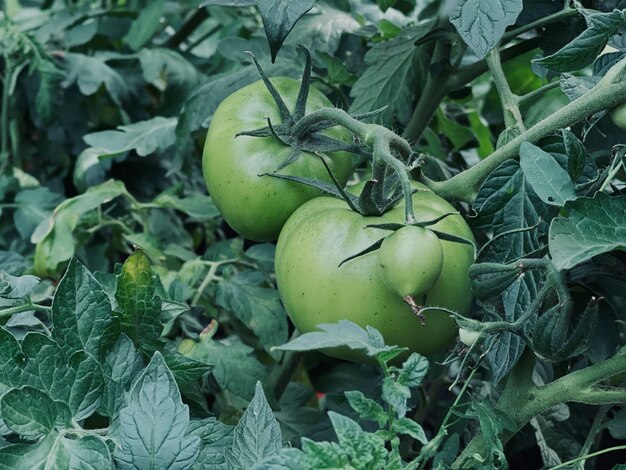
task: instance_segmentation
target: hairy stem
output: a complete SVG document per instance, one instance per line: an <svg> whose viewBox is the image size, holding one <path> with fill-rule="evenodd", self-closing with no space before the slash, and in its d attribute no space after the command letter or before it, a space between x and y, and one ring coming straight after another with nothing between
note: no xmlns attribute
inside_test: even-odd
<svg viewBox="0 0 626 470"><path fill-rule="evenodd" d="M518 104L518 96L513 93L510 87L502 67L499 50L495 48L488 53L485 59L493 78L496 89L499 95L504 115L505 124L507 128L517 127L522 132L526 130Z"/></svg>
<svg viewBox="0 0 626 470"><path fill-rule="evenodd" d="M482 184L492 171L507 160L516 157L522 143L527 142L534 143L559 129L569 127L584 120L599 111L612 108L626 100L626 81L618 81L603 80L591 90L533 126L474 166L446 181L434 181L422 176L421 181L432 190L443 198L450 200L459 200L469 203L473 202ZM612 70L622 70L623 65L622 61L609 70L606 77L613 78Z"/></svg>
<svg viewBox="0 0 626 470"><path fill-rule="evenodd" d="M0 310L0 318L8 318L14 314L19 313L30 311L38 311L47 313L51 311L51 307L44 306L28 303L30 304L26 304L12 307L6 309Z"/></svg>
<svg viewBox="0 0 626 470"><path fill-rule="evenodd" d="M533 417L546 412L555 405L568 402L575 402L594 405L602 405L623 403L626 399L626 389L603 389L596 386L599 382L626 371L626 354L622 352L604 361L566 375L544 386L537 387L532 380L532 373L534 366L534 354L528 349L510 374L496 409L508 416L514 425L513 429L506 429L499 437L504 444L524 427ZM453 464L452 469L471 468L473 454L485 455L489 447L480 431L472 440Z"/></svg>

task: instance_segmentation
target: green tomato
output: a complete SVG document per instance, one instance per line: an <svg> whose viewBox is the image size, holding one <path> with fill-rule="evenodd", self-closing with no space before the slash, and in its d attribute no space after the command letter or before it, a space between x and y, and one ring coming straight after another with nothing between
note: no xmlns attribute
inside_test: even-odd
<svg viewBox="0 0 626 470"><path fill-rule="evenodd" d="M467 330L463 328L459 328L459 338L462 343L466 346L470 347L475 344L480 335L480 332Z"/></svg>
<svg viewBox="0 0 626 470"><path fill-rule="evenodd" d="M626 102L613 108L610 112L610 117L613 124L621 129L626 130Z"/></svg>
<svg viewBox="0 0 626 470"><path fill-rule="evenodd" d="M214 113L206 138L203 155L203 173L208 192L228 224L243 237L258 241L268 241L275 240L287 219L300 205L312 198L320 195L320 191L305 185L268 176L258 176L274 171L288 156L291 147L282 144L271 137L235 136L239 133L266 127L268 117L274 126L281 122L278 109L269 92L262 81L258 81L233 93L223 101ZM303 151L299 158L280 172L287 175L307 177L331 182L330 178L319 156ZM351 172L352 163L350 153L336 152L324 157L340 183L345 184ZM289 109L293 111L301 82L290 78L281 77L271 79ZM306 112L333 106L329 100L318 90L310 87ZM324 135L347 142L351 141L351 134L343 128L337 127L323 131Z"/></svg>
<svg viewBox="0 0 626 470"><path fill-rule="evenodd" d="M413 226L406 226L389 235L383 242L378 253L379 263L382 269L381 276L386 285L399 296L403 298L407 296L418 296L426 292L434 285L442 271L444 256L441 244L437 236L432 232L424 228Z"/></svg>
<svg viewBox="0 0 626 470"><path fill-rule="evenodd" d="M402 204L380 217L364 217L350 210L342 200L329 197L318 197L302 205L285 224L278 241L275 262L278 288L288 314L301 333L317 331L316 326L322 323L335 323L343 319L352 321L363 327L372 326L381 332L387 344L400 345L422 354L431 354L442 350L453 341L457 334L457 328L447 313L433 310L425 312L426 324L422 326L420 320L397 294L388 288L382 278L378 252L372 252L338 266L342 261L368 247L386 235L381 229L364 227L369 224L402 223L404 219L404 209ZM444 261L438 279L426 293L426 306L439 306L454 310L463 315L468 315L472 300L472 294L468 270L473 261L474 251L470 245L440 240ZM421 190L413 195L416 218L420 221L428 221L455 210L452 206L420 184L415 183L414 187ZM433 229L473 240L473 234L461 215L451 215L432 225ZM345 349L334 349L326 352L337 357L355 360L364 360L363 353Z"/></svg>

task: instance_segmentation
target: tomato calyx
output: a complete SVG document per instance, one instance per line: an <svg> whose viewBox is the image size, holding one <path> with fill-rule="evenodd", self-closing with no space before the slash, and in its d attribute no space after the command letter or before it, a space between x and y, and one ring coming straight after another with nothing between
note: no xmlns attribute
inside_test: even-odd
<svg viewBox="0 0 626 470"><path fill-rule="evenodd" d="M431 226L450 216L458 215L458 212L448 212L434 219L419 222L415 222L411 224L390 223L384 224L370 224L365 226L365 228L373 228L390 231L393 233L405 227L410 226L426 228L437 236L441 240L470 245L475 249L474 243L466 238L440 231L432 228ZM348 257L341 261L338 267L350 261L372 252L376 251L380 248L384 241L390 234L383 237L371 245L355 254Z"/></svg>
<svg viewBox="0 0 626 470"><path fill-rule="evenodd" d="M268 125L258 129L240 132L235 136L272 137L280 144L291 147L287 158L269 175L271 176L297 160L303 151L313 153L329 153L341 151L347 151L356 152L362 150L362 145L357 142L346 142L328 137L319 132L335 125L329 122L323 122L305 129L297 125L305 115L305 110L311 82L311 57L309 51L304 47L300 45L301 50L305 53L305 66L302 77L299 91L293 112L289 110L283 99L264 71L254 54L249 52L266 87L275 102L280 115L281 123L273 123L270 118L266 118ZM368 112L366 117L373 114Z"/></svg>

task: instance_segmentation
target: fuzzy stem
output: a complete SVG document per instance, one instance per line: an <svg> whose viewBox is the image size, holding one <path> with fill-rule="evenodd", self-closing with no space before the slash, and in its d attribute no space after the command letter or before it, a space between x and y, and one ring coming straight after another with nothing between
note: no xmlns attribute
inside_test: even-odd
<svg viewBox="0 0 626 470"><path fill-rule="evenodd" d="M518 96L513 93L510 87L502 67L500 56L498 48L494 48L488 54L485 59L493 78L496 89L500 98L504 116L505 124L507 128L517 127L522 132L526 130L518 104Z"/></svg>
<svg viewBox="0 0 626 470"><path fill-rule="evenodd" d="M474 201L482 184L493 170L506 161L517 156L521 144L525 142L534 143L559 129L569 127L604 109L609 109L621 103L626 101L626 81L611 82L616 71L621 71L626 60L622 60L611 68L603 80L591 90L533 126L474 166L446 181L433 181L422 175L421 181L439 196L449 200L458 200L470 203Z"/></svg>

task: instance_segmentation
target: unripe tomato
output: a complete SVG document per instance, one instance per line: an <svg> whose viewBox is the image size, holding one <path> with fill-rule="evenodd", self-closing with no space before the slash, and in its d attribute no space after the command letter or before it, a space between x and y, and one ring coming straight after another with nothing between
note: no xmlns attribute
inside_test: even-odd
<svg viewBox="0 0 626 470"><path fill-rule="evenodd" d="M459 339L465 346L470 347L474 345L480 335L480 332L467 330L463 328L459 328Z"/></svg>
<svg viewBox="0 0 626 470"><path fill-rule="evenodd" d="M424 228L413 226L406 226L394 232L383 241L378 254L378 259L382 269L381 276L386 285L399 296L403 298L407 296L418 296L429 290L436 282L442 270L444 258L443 251L440 241L434 233Z"/></svg>
<svg viewBox="0 0 626 470"><path fill-rule="evenodd" d="M404 222L404 208L402 204L380 217L365 217L349 209L344 201L329 197L320 197L309 201L301 206L286 223L279 237L276 254L276 274L279 291L288 314L301 333L316 331L319 323L335 323L345 318L364 327L368 325L380 330L387 344L404 346L420 354L431 354L442 350L452 342L457 334L457 328L448 314L442 311L426 311L426 324L421 326L421 321L397 293L390 290L382 279L378 252L371 252L338 266L342 261L372 245L386 235L382 229L364 227L369 224L400 223ZM474 249L470 245L440 240L443 256L443 263L439 277L427 292L425 306L442 306L467 316L472 302L472 296L468 270L473 261ZM413 187L420 189L413 197L416 218L420 221L428 221L455 210L452 206L420 184L415 183ZM473 240L472 232L461 215L451 215L432 225L433 229ZM355 350L334 349L326 352L337 357L363 361L363 355Z"/></svg>
<svg viewBox="0 0 626 470"><path fill-rule="evenodd" d="M203 155L203 172L208 192L228 224L243 237L258 241L268 241L275 240L288 217L304 202L321 194L318 190L304 185L268 176L258 176L274 171L288 156L291 147L280 143L272 137L235 136L239 133L266 127L268 117L275 127L281 122L279 111L264 82L258 81L233 93L223 101L214 113L207 135ZM307 177L330 182L330 178L318 156L303 151L298 160L281 170L282 174ZM324 157L341 184L345 184L351 172L351 155L345 152L335 152ZM280 77L271 79L290 111L294 109L301 82L290 78ZM307 113L321 108L332 107L331 102L318 90L311 86L308 97ZM351 134L340 126L323 131L324 135L347 142L351 142Z"/></svg>

